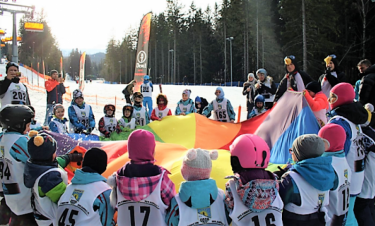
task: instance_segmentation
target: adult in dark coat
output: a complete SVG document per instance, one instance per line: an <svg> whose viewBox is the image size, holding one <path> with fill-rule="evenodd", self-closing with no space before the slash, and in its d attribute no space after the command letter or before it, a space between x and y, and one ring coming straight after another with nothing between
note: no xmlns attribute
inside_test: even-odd
<svg viewBox="0 0 375 226"><path fill-rule="evenodd" d="M58 74L57 70L51 70L50 75L51 78L46 81L45 82L45 88L47 93L47 97L46 114L44 124L46 126L48 126L52 118L52 116L54 105L59 104L63 104L63 100L62 95L66 93L65 87L63 83L63 79Z"/></svg>
<svg viewBox="0 0 375 226"><path fill-rule="evenodd" d="M133 89L136 82L137 81L133 80L123 89L122 93L124 94L126 101L126 103L132 104L130 97L131 96L133 95Z"/></svg>
<svg viewBox="0 0 375 226"><path fill-rule="evenodd" d="M252 110L254 106L255 89L255 85L257 82L257 81L253 73L249 73L248 75L248 79L243 85L243 89L242 94L247 97L246 98L247 114L249 117L249 114Z"/></svg>
<svg viewBox="0 0 375 226"><path fill-rule="evenodd" d="M370 103L374 106L375 106L375 63L374 65L367 67L365 70L361 71L361 69L359 69L360 71L363 75L360 85L359 94L359 102L363 105ZM358 68L359 68L361 67L359 65Z"/></svg>
<svg viewBox="0 0 375 226"><path fill-rule="evenodd" d="M292 90L300 92L304 91L307 84L313 80L308 74L300 70L299 69L295 56L291 55L284 58L285 67L286 69L286 73L283 79L281 80L277 90L275 96L274 102L277 102L286 91L291 88Z"/></svg>
<svg viewBox="0 0 375 226"><path fill-rule="evenodd" d="M8 104L14 104L31 105L30 101L27 87L24 84L20 83L20 77L21 75L19 71L19 65L13 62L9 62L6 66L6 73L7 75L4 80L0 81L0 101L2 106L0 107L3 107ZM19 94L17 95L14 94Z"/></svg>
<svg viewBox="0 0 375 226"><path fill-rule="evenodd" d="M263 96L265 100L265 108L268 109L272 108L277 87L275 83L274 84L273 79L271 76L267 76L268 74L266 70L262 68L257 70L256 74L258 78L258 81L256 85L255 83L255 97L259 94Z"/></svg>

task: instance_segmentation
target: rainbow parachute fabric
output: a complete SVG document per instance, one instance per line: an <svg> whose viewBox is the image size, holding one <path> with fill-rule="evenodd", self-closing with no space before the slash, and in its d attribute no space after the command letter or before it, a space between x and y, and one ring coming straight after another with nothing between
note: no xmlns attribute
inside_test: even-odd
<svg viewBox="0 0 375 226"><path fill-rule="evenodd" d="M190 114L186 116L169 116L160 121L155 121L142 128L150 131L155 135L156 143L155 155L156 163L162 166L171 172L170 177L178 189L179 185L183 180L180 171L183 157L188 149L195 148L200 148L209 150L216 149L219 153L219 158L213 162L213 166L211 177L216 180L217 184L220 188L224 188L226 180L224 177L233 174L230 163L230 158L229 147L235 138L243 134L249 133L256 134L264 139L271 148L271 163L284 164L290 159L289 150L294 139L303 134L317 134L319 126L309 106L301 93L287 91L273 109L272 109L259 116L249 120L236 124L219 122L208 119L200 114ZM106 151L108 156L108 166L106 171L102 175L107 177L125 165L129 160L127 152L127 140L115 141L92 141L76 140L66 135L57 134L52 132L47 132L55 138L58 143L57 155L65 154L74 147L78 145L88 149L94 147L99 147ZM119 139L122 135L116 134L113 139ZM124 135L126 138L129 134Z"/></svg>

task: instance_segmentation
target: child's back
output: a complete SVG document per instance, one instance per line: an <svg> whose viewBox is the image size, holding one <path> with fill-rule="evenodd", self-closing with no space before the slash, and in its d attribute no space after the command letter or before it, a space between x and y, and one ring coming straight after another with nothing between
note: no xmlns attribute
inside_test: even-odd
<svg viewBox="0 0 375 226"><path fill-rule="evenodd" d="M75 222L75 225L113 225L113 221L114 209L109 204L109 197L111 190L105 179L101 174L106 170L107 164L107 154L102 150L98 148L92 148L85 153L81 169L76 170L70 185L68 185L65 192L61 197L58 203L56 222L59 225L71 225Z"/></svg>
<svg viewBox="0 0 375 226"><path fill-rule="evenodd" d="M33 207L35 220L37 221L38 225L51 225L55 220L57 208L57 203L61 195L64 193L68 179L66 171L58 167L58 164L55 160L55 155L57 144L55 140L47 134L44 133L38 134L34 131L29 133L30 139L28 142L28 150L30 154L30 158L25 165L24 176L24 183L27 188L31 188L32 194L31 202Z"/></svg>
<svg viewBox="0 0 375 226"><path fill-rule="evenodd" d="M282 215L283 203L278 192L278 183L273 174L264 170L268 165L270 157L270 151L266 142L256 135L246 134L238 137L230 147L231 155L231 164L235 176L231 176L229 181L226 185L226 195L225 204L233 225L244 226L251 225L255 226L260 225L269 225L282 226ZM263 150L261 152L256 150Z"/></svg>
<svg viewBox="0 0 375 226"><path fill-rule="evenodd" d="M117 222L119 226L126 225L165 225L164 219L166 210L170 204L170 200L175 194L174 184L170 180L167 175L169 172L154 164L155 139L152 133L144 130L136 130L129 136L128 143L128 151L131 162L128 163L109 179L109 184L114 185L111 197L111 204L118 207L118 220Z"/></svg>
<svg viewBox="0 0 375 226"><path fill-rule="evenodd" d="M228 220L226 217L224 203L224 192L216 186L216 181L210 178L212 164L211 160L216 160L218 156L218 152L216 151L209 152L201 149L190 149L184 158L181 170L182 175L186 181L182 183L178 194L173 198L165 220L168 226L181 225L228 225Z"/></svg>
<svg viewBox="0 0 375 226"><path fill-rule="evenodd" d="M285 225L308 226L321 226L325 225L325 216L326 208L329 203L329 191L337 188L337 177L332 166L332 157L321 157L325 149L324 141L316 135L309 134L298 137L293 143L291 150L293 160L296 162L292 170L283 175L280 184L280 195L285 205L283 213L283 222Z"/></svg>
<svg viewBox="0 0 375 226"><path fill-rule="evenodd" d="M350 191L351 171L345 157L344 149L345 137L345 130L341 126L334 124L329 124L321 128L319 132L319 137L323 138L329 142L329 147L327 147L323 156L332 156L332 165L336 174L338 178L338 185L336 189L329 191L329 204L327 208L327 212L326 219L327 225L343 225L346 223L346 219L349 205Z"/></svg>

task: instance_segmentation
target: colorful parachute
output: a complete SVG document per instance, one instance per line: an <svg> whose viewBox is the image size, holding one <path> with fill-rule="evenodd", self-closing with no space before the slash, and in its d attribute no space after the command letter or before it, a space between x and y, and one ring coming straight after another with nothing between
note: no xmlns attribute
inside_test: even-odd
<svg viewBox="0 0 375 226"><path fill-rule="evenodd" d="M224 177L232 174L230 163L230 158L229 147L235 138L242 134L250 133L259 135L272 147L271 154L271 163L285 164L290 156L288 151L294 139L300 135L310 133L317 133L320 128L312 112L302 94L294 92L287 92L280 100L278 104L272 109L261 115L241 123L224 123L211 120L199 114L190 114L186 116L169 116L160 121L155 121L142 128L153 132L157 141L155 153L156 164L160 165L171 172L171 178L178 188L183 179L180 172L183 157L186 151L191 148L216 149L219 151L219 159L213 162L213 168L211 176L216 180L219 187L224 188L225 181ZM129 160L127 152L127 141L90 141L74 140L68 136L49 132L58 142L58 149L57 154L61 155L78 145L82 146L88 149L92 147L99 147L106 151L108 155L108 166L106 172L102 175L107 177L120 168ZM128 136L130 134L123 133L119 135L115 134L112 138L117 139Z"/></svg>

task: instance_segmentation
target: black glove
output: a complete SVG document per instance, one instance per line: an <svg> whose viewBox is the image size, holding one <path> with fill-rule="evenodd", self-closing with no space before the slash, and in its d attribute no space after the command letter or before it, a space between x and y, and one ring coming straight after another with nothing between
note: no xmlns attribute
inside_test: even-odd
<svg viewBox="0 0 375 226"><path fill-rule="evenodd" d="M14 78L10 80L14 83L19 83L20 79L19 77L14 77Z"/></svg>
<svg viewBox="0 0 375 226"><path fill-rule="evenodd" d="M282 175L288 171L287 167L286 169L282 169L280 166L276 167L280 170L272 172L280 179L281 179Z"/></svg>
<svg viewBox="0 0 375 226"><path fill-rule="evenodd" d="M81 153L75 152L73 153L67 154L69 158L69 161L72 162L81 162L83 159L83 157Z"/></svg>
<svg viewBox="0 0 375 226"><path fill-rule="evenodd" d="M331 75L331 68L329 67L327 67L325 71L326 76L327 75Z"/></svg>

